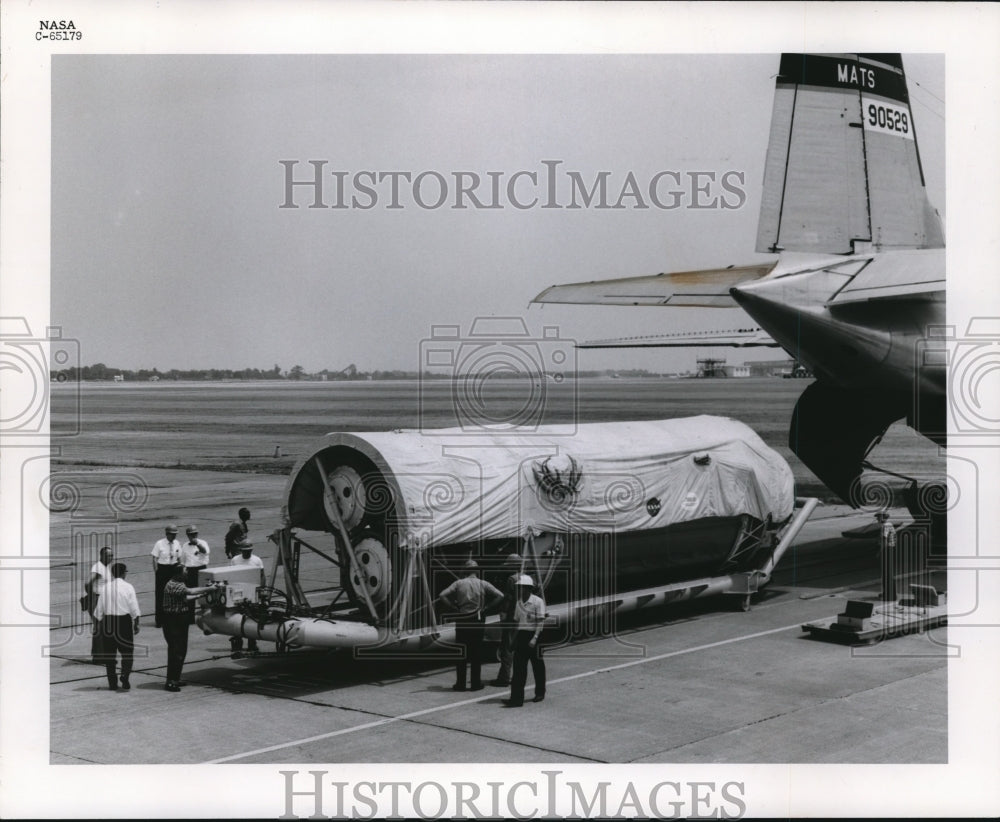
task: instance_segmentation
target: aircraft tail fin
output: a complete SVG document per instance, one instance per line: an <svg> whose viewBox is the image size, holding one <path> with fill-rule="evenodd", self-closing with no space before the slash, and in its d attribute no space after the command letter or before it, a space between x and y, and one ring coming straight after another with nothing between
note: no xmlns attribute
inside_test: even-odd
<svg viewBox="0 0 1000 822"><path fill-rule="evenodd" d="M781 250L841 254L860 252L859 242L881 249L944 247L944 237L940 218L927 199L901 54L782 54L777 80L766 164L756 251L772 253Z"/></svg>

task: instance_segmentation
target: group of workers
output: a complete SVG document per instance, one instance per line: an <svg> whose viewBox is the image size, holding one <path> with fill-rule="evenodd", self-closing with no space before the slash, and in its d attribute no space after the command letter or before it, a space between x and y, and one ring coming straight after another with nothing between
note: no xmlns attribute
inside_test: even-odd
<svg viewBox="0 0 1000 822"><path fill-rule="evenodd" d="M501 616L500 669L491 686L510 686L510 697L503 702L508 707L522 707L529 662L535 683L534 702L545 700L546 672L540 640L545 618L545 602L534 593L534 580L524 572L521 557L514 552L505 558L506 577L503 592L479 576L479 564L473 559L466 560L463 574L437 596L454 617L456 642L463 647L463 656L456 664L455 691L482 691L482 652L486 614L497 609ZM212 590L213 586L198 586L198 571L208 566L210 548L193 525L186 529L187 543L179 542L177 526L167 525L164 537L156 542L151 552L155 581L155 625L162 630L167 646L166 691L179 691L184 684L181 673L186 656L189 626L194 623L194 600ZM110 690L130 690L134 636L139 633L141 614L134 587L126 581L126 564L113 561L113 549L103 546L91 571L82 603L91 615L94 625L92 651L94 662L104 662ZM225 536L225 552L232 565L263 568L262 559L254 554L248 538L250 511L243 507ZM885 550L895 546L895 531L886 512L878 513L882 541ZM242 637L230 638L233 658L242 656ZM255 638L247 643L250 654L259 653ZM116 676L116 656L121 655L121 676Z"/></svg>
<svg viewBox="0 0 1000 822"><path fill-rule="evenodd" d="M491 686L510 686L510 697L503 702L508 707L522 707L529 663L534 677L534 703L545 699L546 673L540 642L545 616L545 602L534 593L534 580L523 571L520 555L511 553L505 560L506 576L503 592L479 576L479 565L471 558L465 564L464 575L443 590L438 598L454 614L456 642L463 647L463 657L456 665L455 691L478 691L484 688L481 676L485 615L498 609L501 616L500 669ZM185 683L181 677L187 650L189 626L194 623L194 601L214 587L198 585L198 572L209 565L210 548L194 524L186 529L187 542L180 542L176 525L167 525L164 536L154 544L151 555L155 580L155 626L161 629L167 645L166 691L177 692ZM114 561L111 547L103 547L86 587L94 630L92 649L93 660L105 665L110 690L129 690L135 635L139 634L141 614L134 587L126 581L126 564ZM264 568L261 558L253 554L253 545L248 539L250 511L243 507L225 536L225 551L231 565ZM233 658L242 656L243 637L230 638ZM248 639L248 653L258 654L256 639ZM121 657L121 675L116 672L117 656Z"/></svg>
<svg viewBox="0 0 1000 822"><path fill-rule="evenodd" d="M167 525L164 537L155 543L151 552L154 576L155 626L161 629L167 645L167 669L165 691L177 692L185 683L181 675L187 651L189 625L194 624L194 600L213 589L212 585L198 586L198 572L208 566L210 547L198 535L198 528L193 525L186 529L187 543L177 540L178 527ZM139 633L141 612L134 587L126 581L127 567L123 562L113 562L113 550L106 546L100 549L98 561L92 566L83 601L93 621L92 656L94 661L105 666L110 690L129 690L134 654L134 637ZM240 521L232 524L226 536L226 553L231 565L264 568L261 558L253 554L253 545L248 539L250 511L242 507L239 512ZM242 638L232 637L233 657L241 656ZM249 639L249 653L258 654L256 641ZM116 671L117 657L121 656L121 675Z"/></svg>
<svg viewBox="0 0 1000 822"><path fill-rule="evenodd" d="M465 575L448 586L437 598L454 614L456 642L463 647L463 658L456 663L456 681L452 688L457 691L467 691L467 668L472 669L468 690L482 690L481 670L485 615L499 606L501 622L500 667L497 678L491 681L490 685L511 687L510 697L503 703L511 708L523 706L528 665L530 661L535 684L534 703L544 700L546 692L546 670L539 642L545 618L545 605L543 599L533 593L534 583L531 577L523 573L523 562L517 553L506 556L505 567L511 573L506 578L503 592L478 576L480 566L471 558L464 564ZM890 555L896 544L896 534L887 511L880 511L875 516L880 525L883 553Z"/></svg>
<svg viewBox="0 0 1000 822"><path fill-rule="evenodd" d="M503 702L506 707L523 707L528 664L531 665L535 688L533 702L541 702L546 696L546 672L540 640L545 618L545 603L534 591L534 580L522 572L522 559L517 553L506 556L505 565L510 572L505 580L503 592L479 576L479 565L473 558L465 562L465 574L442 591L437 598L454 614L456 642L463 647L463 658L456 663L456 680L452 690L467 691L467 668L470 674L468 690L477 691L484 688L481 677L485 614L499 607L501 618L500 668L497 677L489 684L497 686L510 686L510 696Z"/></svg>

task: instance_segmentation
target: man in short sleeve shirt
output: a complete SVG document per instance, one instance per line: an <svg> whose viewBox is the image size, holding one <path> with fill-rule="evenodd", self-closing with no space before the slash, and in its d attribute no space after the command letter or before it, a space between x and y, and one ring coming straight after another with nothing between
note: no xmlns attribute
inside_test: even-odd
<svg viewBox="0 0 1000 822"><path fill-rule="evenodd" d="M95 608L99 598L106 584L111 578L110 568L114 553L110 547L106 546L101 548L98 561L91 567L91 575L84 589L89 597L89 614L92 619L92 661L96 664L103 664L102 634L99 628L100 622L95 615Z"/></svg>
<svg viewBox="0 0 1000 822"><path fill-rule="evenodd" d="M210 549L206 541L199 538L199 531L196 526L192 525L186 529L187 541L182 546L182 563L185 568L185 584L189 587L195 587L198 583L198 571L208 566Z"/></svg>
<svg viewBox="0 0 1000 822"><path fill-rule="evenodd" d="M484 613L503 600L503 594L492 584L478 577L478 563L470 558L464 565L466 576L455 581L440 593L438 599L450 608L455 615L455 641L464 647L463 658L456 663L456 680L452 690L466 691L466 673L468 667L471 676L470 689L474 691L482 690L481 671Z"/></svg>
<svg viewBox="0 0 1000 822"><path fill-rule="evenodd" d="M262 559L253 552L253 544L246 540L241 540L232 546L239 552L231 560L230 565L238 567L252 567L260 569L260 584L264 585L264 567ZM242 656L243 636L235 636L230 638L231 654L234 659ZM248 652L254 656L260 652L255 638L249 637L248 642Z"/></svg>
<svg viewBox="0 0 1000 822"><path fill-rule="evenodd" d="M99 622L105 658L106 671L110 690L118 690L116 675L116 654L121 654L121 689L130 690L129 678L133 667L133 649L134 635L139 631L139 619L141 615L134 587L125 580L126 566L119 562L111 566L112 578L105 585L95 608L95 617Z"/></svg>
<svg viewBox="0 0 1000 822"><path fill-rule="evenodd" d="M191 525L186 528L187 541L182 544L181 562L185 569L185 585L189 587L196 587L198 583L198 572L202 569L207 567L210 549L207 543L198 537L198 527ZM195 622L194 604L193 601L190 605L190 614L189 619L191 625Z"/></svg>
<svg viewBox="0 0 1000 822"><path fill-rule="evenodd" d="M529 575L521 575L517 584L519 595L514 614L515 628L513 667L510 698L504 702L507 707L519 707L523 705L528 663L531 664L535 687L534 702L540 702L545 698L546 688L546 671L539 644L539 640L545 617L545 604L541 598L532 593L533 581Z"/></svg>
<svg viewBox="0 0 1000 822"><path fill-rule="evenodd" d="M177 539L178 528L174 525L167 525L165 529L165 537L155 543L151 552L155 581L155 627L161 627L162 617L162 603L164 587L173 574L173 567L180 562L182 554L182 545Z"/></svg>

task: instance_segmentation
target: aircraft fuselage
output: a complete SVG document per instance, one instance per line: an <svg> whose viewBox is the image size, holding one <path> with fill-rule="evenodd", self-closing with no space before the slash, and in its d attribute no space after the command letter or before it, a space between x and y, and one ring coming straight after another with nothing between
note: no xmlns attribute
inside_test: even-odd
<svg viewBox="0 0 1000 822"><path fill-rule="evenodd" d="M923 352L936 346L934 329L945 326L945 290L907 295L903 284L884 285L883 269L898 268L891 252L863 258L849 258L846 263L783 272L781 262L770 277L733 288L731 294L738 304L792 356L809 368L820 379L842 388L944 395L946 369ZM845 293L854 282L862 285L846 298Z"/></svg>

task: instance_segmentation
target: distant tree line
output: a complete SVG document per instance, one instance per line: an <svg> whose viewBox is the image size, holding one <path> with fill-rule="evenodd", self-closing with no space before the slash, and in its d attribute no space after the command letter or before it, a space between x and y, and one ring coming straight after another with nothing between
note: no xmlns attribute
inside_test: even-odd
<svg viewBox="0 0 1000 822"><path fill-rule="evenodd" d="M279 366L266 370L251 368L238 370L230 369L171 369L164 371L155 368L138 370L110 367L103 363L50 371L50 376L55 381L112 381L118 378L130 381L183 380L264 380L285 378Z"/></svg>
<svg viewBox="0 0 1000 822"><path fill-rule="evenodd" d="M421 379L450 379L454 375L449 372L386 370L360 371L353 365L341 370L324 369L317 372L308 372L299 364L286 371L276 364L270 369L249 368L243 369L171 369L164 371L157 369L133 369L117 368L101 363L50 371L50 378L57 382L96 381L227 381L290 380L295 381L351 381ZM600 371L578 371L574 376L586 378L616 376L630 378L657 377L662 375L641 369ZM524 373L508 375L513 378L537 377L537 374Z"/></svg>

